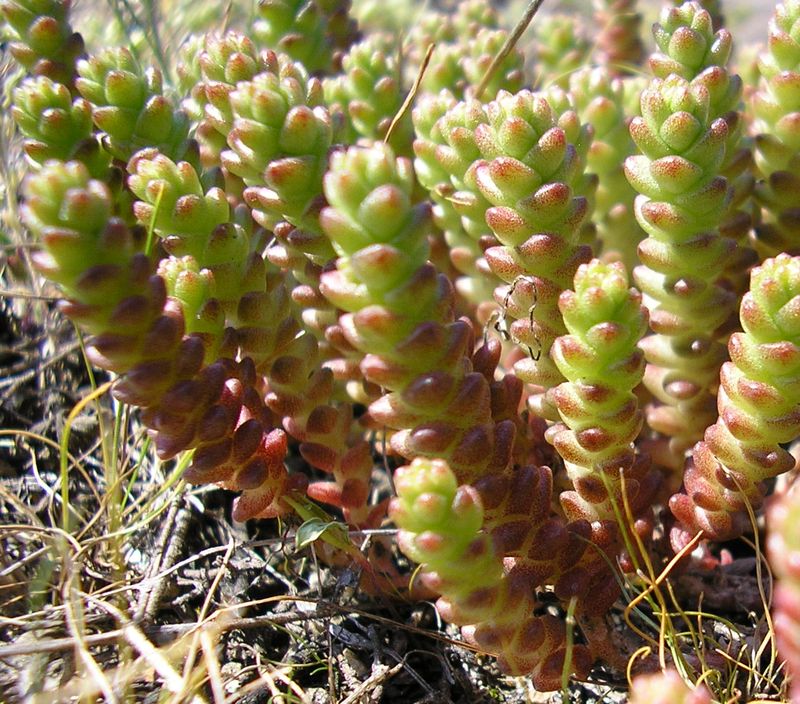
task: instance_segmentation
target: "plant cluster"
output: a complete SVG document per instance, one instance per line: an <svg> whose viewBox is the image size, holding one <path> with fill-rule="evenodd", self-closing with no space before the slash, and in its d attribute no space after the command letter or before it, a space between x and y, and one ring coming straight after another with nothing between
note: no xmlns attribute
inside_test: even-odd
<svg viewBox="0 0 800 704"><path fill-rule="evenodd" d="M235 490L234 520L289 516L319 501L355 531L396 524L398 549L421 567L417 583L438 597L438 612L509 674L530 676L538 689L551 690L601 664L615 665L604 646L603 616L635 584L649 593L661 582L647 568L672 558L655 537L668 534L684 562L713 555L708 544L750 534L775 477L793 470L800 423L800 0L777 5L754 83L747 86L731 64L732 41L717 3L668 3L658 18L649 50L634 0L596 0L599 35L592 40L574 18L534 18L535 39L527 53L490 3L463 0L451 12L377 17L361 2L359 23L348 0L261 0L251 22L186 38L172 77L127 47L87 47L71 25L69 0L0 0L12 54L28 74L13 91L13 109L30 171L22 186L21 216L36 246L34 265L62 291L61 308L85 334L90 362L116 375L114 397L139 410L161 460L186 459L185 481ZM797 500L788 493L770 515L773 568L783 580L775 615L789 672L798 671ZM708 689L686 687L701 678L676 637L672 659L681 672L636 684L632 701L711 701ZM404 588L408 580L360 555L366 589ZM395 470L393 499L375 492L376 454Z"/></svg>

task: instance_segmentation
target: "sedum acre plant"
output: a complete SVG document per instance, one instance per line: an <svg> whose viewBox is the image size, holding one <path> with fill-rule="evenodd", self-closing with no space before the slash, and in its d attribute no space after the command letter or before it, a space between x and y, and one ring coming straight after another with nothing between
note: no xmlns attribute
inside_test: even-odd
<svg viewBox="0 0 800 704"><path fill-rule="evenodd" d="M800 1L777 4L758 63L759 84L744 92L719 2L665 3L650 40L640 34L643 10L632 0L596 0L597 36L573 18L534 19L534 39L528 48L504 13L468 0L449 13L386 11L341 0L259 0L252 22L186 38L175 66L155 67L142 49L87 46L72 28L69 0L0 0L12 55L28 75L13 90L12 115L22 136L29 171L21 190L21 213L39 273L58 287L61 309L86 334L88 360L113 375L115 399L138 409L161 461L182 458L187 482L235 490L234 520L313 515L318 501L355 531L396 525L396 548L420 567L417 582L472 646L495 657L503 673L530 676L536 688L551 691L599 666L620 668L625 660L609 646L614 605L668 631L664 603L641 606L680 560L691 568L715 563L715 543L760 530L759 515L777 476L793 471L800 428L800 273L798 160L800 113ZM776 602L782 651L796 668L798 618L794 539L800 520L790 492L771 512L770 558L782 584ZM679 633L659 655L665 675L635 681L631 701L722 701L724 688L685 653L690 639ZM338 538L319 553L334 565L346 555L365 569L364 588L410 592L398 552L393 567ZM378 489L377 474L393 471L393 497ZM750 680L748 697L765 694Z"/></svg>

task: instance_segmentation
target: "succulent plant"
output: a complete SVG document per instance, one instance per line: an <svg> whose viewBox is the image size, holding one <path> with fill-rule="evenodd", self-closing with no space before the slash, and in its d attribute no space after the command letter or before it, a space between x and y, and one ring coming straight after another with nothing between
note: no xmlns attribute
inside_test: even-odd
<svg viewBox="0 0 800 704"><path fill-rule="evenodd" d="M134 203L134 212L139 222L160 237L165 250L173 257L190 257L212 277L214 297L223 308L228 324L236 324L236 313L240 300L249 292L263 288L264 268L260 255L251 256L257 243L252 242L245 227L233 222L229 204L225 192L218 187L204 188L199 175L193 166L187 162L176 163L155 149L143 149L129 161L130 176L128 183L131 191L140 199Z"/></svg>
<svg viewBox="0 0 800 704"><path fill-rule="evenodd" d="M747 202L753 190L753 179L749 169L752 158L750 146L745 139L742 96L742 79L729 71L728 66L733 44L731 33L726 29L718 27L700 2L687 2L675 8L667 8L662 12L661 21L654 26L654 36L660 50L650 56L650 68L657 77L665 79L672 73L705 86L709 94L709 119L723 118L728 126L724 160L718 172L727 178L732 191L727 213L720 224L720 231L737 242L737 251L728 267L738 281L736 288L739 295L743 294L747 284L746 272L755 261L755 255L747 246L747 238L752 224Z"/></svg>
<svg viewBox="0 0 800 704"><path fill-rule="evenodd" d="M767 543L768 557L778 580L774 593L773 608L774 629L780 654L785 661L791 680L790 690L792 701L798 698L798 688L797 677L800 670L800 640L798 636L798 613L800 613L800 578L797 567L798 552L800 548L797 543L798 505L798 495L795 487L771 504L767 517L768 536Z"/></svg>
<svg viewBox="0 0 800 704"><path fill-rule="evenodd" d="M167 459L186 449L196 450L185 477L197 483L214 482L242 491L233 512L240 521L257 515L274 516L289 510L282 502L283 493L303 488L303 477L290 479L282 462L287 449L285 433L272 428L263 401L254 390L255 369L250 359L239 362L223 357L234 342L224 339L221 314L205 276L191 261L163 261L158 274L153 271L152 261L144 254L145 234L112 217L112 197L106 184L90 178L84 164L51 162L26 182L25 224L40 238L44 250L35 257L38 268L62 286L69 298L62 308L92 334L86 351L94 364L122 375L113 390L118 399L143 408L143 420L153 434L159 457Z"/></svg>
<svg viewBox="0 0 800 704"><path fill-rule="evenodd" d="M164 93L162 74L154 67L143 69L129 50L120 47L106 49L78 63L77 89L92 107L92 117L96 127L104 133L103 146L116 158L125 162L138 150L145 147L156 147L172 159L179 159L187 155L189 120Z"/></svg>
<svg viewBox="0 0 800 704"><path fill-rule="evenodd" d="M323 106L322 85L315 79L310 79L303 66L278 56L276 61L270 61L270 69L255 76L252 80L240 83L229 95L233 121L228 137L229 149L222 153L222 163L228 170L241 178L249 188L245 196L260 224L270 229L283 220L314 233L323 174L327 165L327 151L333 140L333 127L330 114ZM329 258L330 249L322 238L318 238L321 257Z"/></svg>
<svg viewBox="0 0 800 704"><path fill-rule="evenodd" d="M3 0L0 4L0 14L12 30L12 41L10 49L13 56L32 76L44 76L73 90L74 85L76 60L84 53L84 43L80 34L73 32L69 20L71 0Z"/></svg>
<svg viewBox="0 0 800 704"><path fill-rule="evenodd" d="M391 515L400 528L399 545L408 556L426 568L421 579L442 596L436 606L450 621L463 626L467 639L482 649L497 656L502 668L510 674L531 676L536 688L549 690L559 687L566 660L566 636L563 623L549 614L535 615L536 603L527 588L526 580L519 580L513 571L505 574L502 561L489 537L480 531L484 519L480 497L472 487L458 485L454 474L444 461L416 459L411 465L399 469L395 476L398 496L392 504ZM590 655L584 646L576 646L572 653L571 669L580 674L590 665Z"/></svg>
<svg viewBox="0 0 800 704"><path fill-rule="evenodd" d="M684 451L697 441L715 417L714 389L725 353L721 329L735 307L735 296L724 284L721 274L735 249L734 241L721 236L717 230L731 198L727 180L717 174L724 157L728 126L722 118L710 121L710 95L705 86L672 73L666 80L654 79L641 98L642 117L634 118L629 130L642 154L628 158L625 165L627 177L639 194L636 203L636 217L648 236L639 246L640 265L634 271L635 282L644 294L654 334L641 341L648 364L644 383L660 404L647 412L650 427L671 437L676 467L682 466Z"/></svg>
<svg viewBox="0 0 800 704"><path fill-rule="evenodd" d="M551 82L564 86L568 83L570 73L584 64L591 48L591 44L578 16L552 15L541 18L534 23L535 66L537 78L537 83L541 84L544 76L549 77Z"/></svg>
<svg viewBox="0 0 800 704"><path fill-rule="evenodd" d="M404 95L396 49L388 37L376 34L352 46L342 59L342 74L325 80L324 87L326 102L341 112L346 124L346 131L341 136L351 143L362 137L370 140L381 139L387 136L389 129L403 102ZM411 116L407 114L393 130L390 141L397 153L409 153L411 141Z"/></svg>
<svg viewBox="0 0 800 704"><path fill-rule="evenodd" d="M196 107L192 105L198 122L196 136L204 152L204 163L218 164L222 150L227 146L226 139L232 127L233 113L230 103L230 94L240 82L249 81L262 71L275 69L277 57L273 52L258 52L250 39L238 32L230 31L222 35L207 34L193 59L200 74L192 85L190 96Z"/></svg>
<svg viewBox="0 0 800 704"><path fill-rule="evenodd" d="M262 47L287 54L293 59L302 63L313 73L329 71L332 67L336 50L346 48L354 37L355 25L348 15L350 0L260 0L257 10L257 18L252 27L253 37Z"/></svg>
<svg viewBox="0 0 800 704"><path fill-rule="evenodd" d="M420 181L429 191L435 203L433 214L438 226L443 230L452 263L456 270L462 274L455 282L456 288L466 301L484 309L477 316L484 322L489 316L485 308L494 308L489 302L497 282L483 258L483 250L495 241L485 219L485 214L490 205L478 190L473 166L481 154L474 135L475 128L487 120L483 105L474 99L456 103L451 94L443 92L437 96L431 96L420 102L413 115L417 137L413 146L417 157L415 163Z"/></svg>
<svg viewBox="0 0 800 704"><path fill-rule="evenodd" d="M650 675L640 675L634 679L631 689L631 704L643 704L652 702L654 704L708 704L712 701L710 693L706 687L701 684L691 689L675 670L668 670Z"/></svg>
<svg viewBox="0 0 800 704"><path fill-rule="evenodd" d="M47 160L56 159L64 161L79 160L85 164L93 176L100 178L107 176L109 165L109 157L100 147L93 134L91 105L82 98L73 99L67 87L44 76L26 80L14 90L12 113L19 128L27 138L24 146L26 155L35 168L41 168Z"/></svg>
<svg viewBox="0 0 800 704"><path fill-rule="evenodd" d="M650 58L650 68L657 77L665 78L673 72L689 81L710 66L725 66L729 57L732 44L732 35L726 30L716 30L713 25L711 16L698 1L680 3L678 7L665 7L659 21L654 25L653 32L658 49Z"/></svg>
<svg viewBox="0 0 800 704"><path fill-rule="evenodd" d="M795 458L780 446L800 434L800 399L796 390L800 360L798 332L800 321L800 259L782 254L754 269L749 293L743 298L740 316L744 332L732 334L728 347L731 360L722 367L718 397L719 419L705 431L704 440L694 447L691 463L684 476L685 493L675 495L669 503L673 512L689 530L702 530L707 536L722 540L740 535L749 524L748 504L758 510L764 498L763 481L794 468Z"/></svg>
<svg viewBox="0 0 800 704"><path fill-rule="evenodd" d="M329 406L333 393L333 373L321 367L317 341L309 334L298 336L300 324L287 310L291 309L289 295L276 273L258 250L264 244L240 224L231 222L226 194L218 188L204 189L195 170L186 162L176 164L154 150L142 150L130 161L130 189L142 199L133 205L140 222L151 226L171 255L194 263L195 276L204 276L216 306L243 353L252 359L258 372L270 375L270 390L265 399L270 410L282 419L284 430L301 442L300 451L308 463L333 475L334 481L313 482L308 488L309 496L344 509L347 520L356 525L371 525L383 512L368 506L370 476L372 467L368 444L362 440L351 442L352 408L348 405ZM169 283L174 274L165 270L163 277Z"/></svg>
<svg viewBox="0 0 800 704"><path fill-rule="evenodd" d="M370 445L353 428L353 411L350 405L335 402L334 375L331 370L320 365L321 358L316 340L312 335L307 334L287 342L286 348L269 368L270 390L265 398L270 410L282 417L285 430L300 442L299 449L301 455L310 465L331 475L332 480L319 480L310 483L307 489L309 497L341 509L347 522L356 527L376 527L384 517L385 505L370 506L372 462Z"/></svg>
<svg viewBox="0 0 800 704"><path fill-rule="evenodd" d="M719 0L696 0L697 4L705 11L709 13L712 21L712 28L715 32L725 25L725 19L722 13L723 7L722 8L723 3ZM677 6L683 4L684 0L672 0L672 3Z"/></svg>
<svg viewBox="0 0 800 704"><path fill-rule="evenodd" d="M595 16L596 23L601 28L597 40L600 63L605 65L613 76L632 72L644 59L644 47L641 37L640 28L642 20L641 14L637 10L636 0L594 0Z"/></svg>
<svg viewBox="0 0 800 704"><path fill-rule="evenodd" d="M773 256L783 251L793 254L798 253L799 233L796 215L798 186L796 168L800 146L800 132L797 127L798 113L798 93L797 82L800 75L800 44L796 35L800 24L800 3L789 0L777 6L770 24L768 48L759 57L758 66L761 78L758 90L752 95L756 152L755 158L760 178L755 189L755 197L764 210L764 219L755 227L755 245L762 256Z"/></svg>
<svg viewBox="0 0 800 704"><path fill-rule="evenodd" d="M513 95L503 92L486 108L487 122L475 127L475 139L484 158L474 165L474 179L481 194L492 206L486 212L486 221L500 244L486 250L485 257L493 272L509 286L497 290L495 297L510 320L510 337L528 353L514 365L516 375L525 382L551 389L564 379L550 358L550 349L556 337L566 331L557 306L559 293L571 285L573 276L579 265L590 258L589 247L578 243L580 228L588 212L588 201L583 197L576 197L573 190L583 176L584 162L574 144L569 143L564 130L557 125L557 116L544 97L525 91ZM544 399L540 412L547 416L555 416Z"/></svg>
<svg viewBox="0 0 800 704"><path fill-rule="evenodd" d="M228 135L229 149L222 153L221 160L226 169L243 180L246 186L244 197L258 223L275 234L281 244L268 253L269 259L279 267L292 270L300 286L294 288L293 299L309 310L304 320L311 326L319 340L324 340L326 327L335 322L335 313L318 291L320 269L334 257L334 251L319 225L319 212L323 204L322 179L328 164L328 152L334 137L334 119L323 103L322 83L309 77L303 66L283 56L272 55L268 60L269 69L238 85L228 96L233 116L232 127Z"/></svg>
<svg viewBox="0 0 800 704"><path fill-rule="evenodd" d="M483 86L483 81L494 59L499 53L508 38L508 32L502 29L490 29L482 27L472 35L467 31L458 41L437 44L422 80L422 88L433 95L446 89L460 99L473 97L480 85L484 95L493 96L500 90L516 91L522 88L524 81L524 54L517 48L508 53L494 70L487 83Z"/></svg>
<svg viewBox="0 0 800 704"><path fill-rule="evenodd" d="M206 37L202 35L189 35L181 45L178 51L176 71L177 75L177 88L182 98L181 105L184 111L194 123L202 119L206 100L202 83L202 74L198 56L203 51Z"/></svg>
<svg viewBox="0 0 800 704"><path fill-rule="evenodd" d="M538 689L560 689L568 676L587 676L593 663L624 670L608 615L619 598L639 588L637 628L650 629L649 613L676 564L664 534L684 561L710 566L715 549L688 540L727 540L743 534L774 492L768 519L770 560L778 581L775 622L788 673L798 667L795 491L786 491L798 452L800 348L799 176L800 0L778 5L749 86L731 68L733 41L716 2L667 2L653 30L655 48L644 77L639 6L632 0L594 0L596 36L589 39L578 17L536 17L529 40L511 33L506 4L471 0L415 9L409 3L336 0L261 0L252 18L227 10L218 31L205 34L210 11L177 3L178 28L134 26L128 47L102 47L101 28L86 36L91 56L71 27L67 0L0 0L9 51L29 75L7 93L30 173L20 189L19 212L32 239L31 262L61 293L60 307L86 335L87 358L112 375L115 401L134 407L159 459L186 465L184 480L236 490L233 520L300 515L306 538L324 524L317 555L331 565L363 568L365 590L405 589L407 563L391 548L392 530L378 537L390 502L400 550L420 565L417 584L472 646L496 657L503 672L530 676ZM660 677L633 681L630 701L729 701L734 688L753 701L774 694L754 659L746 677L715 677L696 669L683 636L659 633ZM337 521L381 544L372 553L355 548ZM680 674L669 670L667 644Z"/></svg>
<svg viewBox="0 0 800 704"><path fill-rule="evenodd" d="M501 28L501 19L497 9L481 0L465 0L457 5L452 17L453 26L458 37L465 39L472 38L485 29L492 30Z"/></svg>
<svg viewBox="0 0 800 704"><path fill-rule="evenodd" d="M410 205L413 172L409 161L396 158L388 147L377 144L369 148L354 148L334 155L324 186L330 206L322 212L322 223L339 255L336 272L322 274L322 292L339 308L349 312L340 323L351 345L367 354L360 366L366 379L392 392L370 405L369 414L378 423L400 431L392 435L392 447L403 456L446 457L461 480L478 475L488 466L505 467L510 451L509 427L495 428L491 420L487 382L484 376L469 371L469 330L463 322L454 322L452 291L426 262L429 207Z"/></svg>
<svg viewBox="0 0 800 704"><path fill-rule="evenodd" d="M575 492L562 492L561 501L568 518L616 523L617 517L624 514L626 505L636 514L648 506L653 482L646 477L646 465L636 458L633 444L642 429L644 417L633 391L641 381L644 371L644 357L636 345L647 329L647 314L641 303L641 295L629 286L623 263L605 264L596 259L580 267L575 275L574 290L563 291L559 300L559 307L569 334L558 337L553 344L551 355L555 364L567 380L554 390L553 395L564 425L551 426L547 435L565 462L567 473L575 488Z"/></svg>
<svg viewBox="0 0 800 704"><path fill-rule="evenodd" d="M623 166L625 159L633 153L635 148L629 132L625 100L627 87L624 81L614 77L603 67L587 68L572 73L569 87L580 122L593 126L594 135L586 154L587 172L597 176L597 189L594 195L594 215L602 256L619 256L631 271L638 261L637 248L645 233L635 219L633 203L636 195L625 176Z"/></svg>
<svg viewBox="0 0 800 704"><path fill-rule="evenodd" d="M324 184L329 206L322 212L322 224L339 256L336 271L322 274L321 292L346 313L340 324L349 342L366 355L360 366L365 378L390 392L370 405L369 414L376 423L398 430L391 438L391 446L403 457L424 456L446 458L461 482L479 476L489 468L503 469L509 460L513 430L506 422L496 429L491 417L489 388L484 375L470 371L470 328L462 321L454 321L452 290L426 261L428 253L427 232L430 217L428 205L412 206L413 173L409 160L396 158L390 148L380 143L335 154Z"/></svg>

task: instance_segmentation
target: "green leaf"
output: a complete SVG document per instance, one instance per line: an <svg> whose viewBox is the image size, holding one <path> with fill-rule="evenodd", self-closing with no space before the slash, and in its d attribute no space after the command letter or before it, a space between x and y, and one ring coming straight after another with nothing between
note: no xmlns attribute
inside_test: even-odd
<svg viewBox="0 0 800 704"><path fill-rule="evenodd" d="M318 517L313 517L303 523L298 529L295 537L297 549L302 549L323 536L327 532L332 532L337 537L341 537L341 532L347 529L342 523L335 521L326 521Z"/></svg>

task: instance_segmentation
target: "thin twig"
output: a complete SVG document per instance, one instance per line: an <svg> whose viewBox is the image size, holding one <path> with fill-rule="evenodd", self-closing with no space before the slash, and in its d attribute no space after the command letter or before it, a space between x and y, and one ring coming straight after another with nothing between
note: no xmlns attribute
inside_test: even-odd
<svg viewBox="0 0 800 704"><path fill-rule="evenodd" d="M59 300L59 296L52 295L36 294L21 290L13 289L0 289L0 297L11 298L18 298L51 302Z"/></svg>
<svg viewBox="0 0 800 704"><path fill-rule="evenodd" d="M489 82L499 66L517 43L540 8L545 0L531 0L524 14L515 27L513 31L494 58L483 77L475 92L475 98L480 99Z"/></svg>
<svg viewBox="0 0 800 704"><path fill-rule="evenodd" d="M135 622L152 619L159 609L161 598L168 583L166 577L171 569L176 563L183 548L191 517L191 512L185 505L183 492L179 492L171 503L168 514L163 523L157 544L158 556L150 565L147 577L143 582L144 586L140 595L134 617Z"/></svg>
<svg viewBox="0 0 800 704"><path fill-rule="evenodd" d="M369 678L356 688L353 691L341 704L355 704L355 702L360 701L362 697L383 684L385 680L389 679L398 673L406 664L402 662L390 668L388 665L378 665L373 668L373 671Z"/></svg>
<svg viewBox="0 0 800 704"><path fill-rule="evenodd" d="M218 622L220 633L232 630L244 630L286 625L292 623L324 619L352 614L423 636L454 646L477 652L481 651L468 643L455 640L435 632L399 623L394 620L369 611L304 597L271 597L264 600L236 604L235 609L245 608L259 603L292 601L315 604L315 611L304 611L272 613L251 617L224 618ZM159 646L202 628L223 615L229 613L230 609L221 609L204 622L143 626L139 629ZM63 637L31 643L19 643L0 646L0 659L4 659L41 652L58 652L75 648L75 638ZM101 633L84 635L82 641L85 646L95 646L113 643L125 635L122 628Z"/></svg>
<svg viewBox="0 0 800 704"><path fill-rule="evenodd" d="M430 61L435 45L430 43L427 50L413 85L410 90L403 103L394 117L383 140L385 144L388 142L396 126L401 120L407 111L416 96Z"/></svg>
<svg viewBox="0 0 800 704"><path fill-rule="evenodd" d="M69 570L69 576L64 588L64 600L67 606L66 615L67 624L72 636L73 645L79 660L85 668L86 672L97 685L109 704L117 704L119 700L113 687L102 669L90 652L86 641L83 603L79 595L79 585L75 583L80 579L79 575L81 564L74 561L68 554L65 560Z"/></svg>
<svg viewBox="0 0 800 704"><path fill-rule="evenodd" d="M226 620L222 625L224 630L242 630L286 625L291 623L315 620L337 614L340 610L332 605L318 604L315 612L303 612L272 614L261 616ZM79 641L74 637L62 637L30 643L19 643L0 646L0 659L12 658L17 656L48 652L58 652L73 649ZM166 643L202 627L197 623L185 623L183 624L169 624L158 626L142 626L139 630L160 645ZM103 633L89 634L82 637L80 642L85 646L97 646L115 643L122 637L127 637L130 633L124 628L118 628Z"/></svg>

